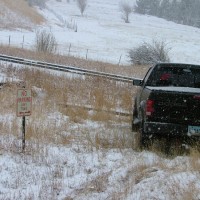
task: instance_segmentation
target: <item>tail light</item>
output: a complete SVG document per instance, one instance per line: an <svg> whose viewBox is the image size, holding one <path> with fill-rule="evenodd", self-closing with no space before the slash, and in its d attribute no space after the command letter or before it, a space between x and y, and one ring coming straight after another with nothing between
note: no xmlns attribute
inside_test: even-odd
<svg viewBox="0 0 200 200"><path fill-rule="evenodd" d="M154 111L154 101L149 99L148 101L147 99L146 106L146 114L147 116L151 116Z"/></svg>
<svg viewBox="0 0 200 200"><path fill-rule="evenodd" d="M200 95L194 95L193 98L197 100L200 100Z"/></svg>

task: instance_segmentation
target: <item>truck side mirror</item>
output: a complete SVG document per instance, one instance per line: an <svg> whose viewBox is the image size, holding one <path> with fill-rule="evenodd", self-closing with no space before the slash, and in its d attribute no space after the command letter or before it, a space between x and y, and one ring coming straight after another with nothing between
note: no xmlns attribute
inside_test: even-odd
<svg viewBox="0 0 200 200"><path fill-rule="evenodd" d="M142 84L142 80L140 79L134 79L133 81L133 85L137 86L141 86Z"/></svg>

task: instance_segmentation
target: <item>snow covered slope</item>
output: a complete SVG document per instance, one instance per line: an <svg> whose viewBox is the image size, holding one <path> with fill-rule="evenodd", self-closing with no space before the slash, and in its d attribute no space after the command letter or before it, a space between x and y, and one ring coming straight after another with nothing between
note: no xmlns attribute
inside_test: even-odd
<svg viewBox="0 0 200 200"><path fill-rule="evenodd" d="M130 15L130 23L126 23L122 20L119 6L120 0L90 0L83 16L82 17L75 1L71 0L68 4L67 1L58 2L55 0L49 0L47 3L47 8L42 10L38 8L38 10L47 20L47 22L40 26L33 27L34 31L32 32L28 32L23 30L17 31L6 31L1 28L0 35L0 39L1 43L8 43L8 37L11 36L11 45L22 46L22 41L24 42L23 47L32 48L34 44L35 32L41 29L46 29L55 35L58 43L58 52L62 54L69 54L91 59L116 63L120 62L128 65L129 61L127 54L128 50L139 45L143 42L150 42L153 40L165 41L171 49L170 53L171 61L174 62L182 62L199 64L200 60L200 56L196 53L200 51L199 39L200 29L173 23L165 20L150 16L139 15L134 13Z"/></svg>

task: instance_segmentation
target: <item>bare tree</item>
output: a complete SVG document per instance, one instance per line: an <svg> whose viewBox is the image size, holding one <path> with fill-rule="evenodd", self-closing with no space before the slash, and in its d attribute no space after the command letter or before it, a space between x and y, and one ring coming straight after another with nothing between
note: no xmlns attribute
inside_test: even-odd
<svg viewBox="0 0 200 200"><path fill-rule="evenodd" d="M77 5L80 11L82 16L83 16L83 14L87 6L87 0L77 0Z"/></svg>
<svg viewBox="0 0 200 200"><path fill-rule="evenodd" d="M144 42L139 46L133 49L129 50L129 57L132 64L135 65L137 64L140 65L154 64L158 62L168 62L170 61L169 54L169 50L170 52L171 48L167 47L167 43L165 41L161 41L153 40L152 43L148 43Z"/></svg>
<svg viewBox="0 0 200 200"><path fill-rule="evenodd" d="M131 7L130 3L126 2L121 2L120 5L120 10L122 13L122 19L126 22L124 23L129 23L129 17L132 11L132 5Z"/></svg>
<svg viewBox="0 0 200 200"><path fill-rule="evenodd" d="M28 4L31 6L39 6L41 10L42 9L46 7L46 1L48 0L27 0Z"/></svg>
<svg viewBox="0 0 200 200"><path fill-rule="evenodd" d="M57 43L55 38L53 34L44 30L42 31L37 31L36 34L36 38L35 43L36 51L40 52L51 53L55 53L57 49Z"/></svg>

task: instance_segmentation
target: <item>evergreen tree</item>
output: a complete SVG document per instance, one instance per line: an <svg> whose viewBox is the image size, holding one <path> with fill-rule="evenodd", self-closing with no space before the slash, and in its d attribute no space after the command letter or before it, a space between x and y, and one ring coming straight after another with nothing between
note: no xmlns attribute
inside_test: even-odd
<svg viewBox="0 0 200 200"><path fill-rule="evenodd" d="M136 0L136 5L134 7L135 12L136 12L140 14L148 14L149 10L149 6L151 2L151 0Z"/></svg>
<svg viewBox="0 0 200 200"><path fill-rule="evenodd" d="M188 25L190 25L199 27L200 25L200 11L199 13L200 9L200 0L193 0L193 2L191 6L191 17L192 19L191 24Z"/></svg>
<svg viewBox="0 0 200 200"><path fill-rule="evenodd" d="M160 4L160 0L152 0L150 2L149 9L149 13L147 14L152 15L158 16Z"/></svg>
<svg viewBox="0 0 200 200"><path fill-rule="evenodd" d="M168 20L172 19L171 18L171 13L172 15L171 10L171 5L170 0L163 0L160 5L160 11L159 16Z"/></svg>
<svg viewBox="0 0 200 200"><path fill-rule="evenodd" d="M191 20L190 22L192 15L191 17L192 11L192 4L194 0L182 0L180 4L180 8L181 12L180 22L183 24L190 24Z"/></svg>
<svg viewBox="0 0 200 200"><path fill-rule="evenodd" d="M180 5L179 6L180 2L179 0L172 0L171 5L171 17L170 17L172 21L178 22L181 16Z"/></svg>
<svg viewBox="0 0 200 200"><path fill-rule="evenodd" d="M135 12L142 14L147 14L160 17L169 20L179 23L193 26L200 27L200 0L136 0L136 5L134 8Z"/></svg>

